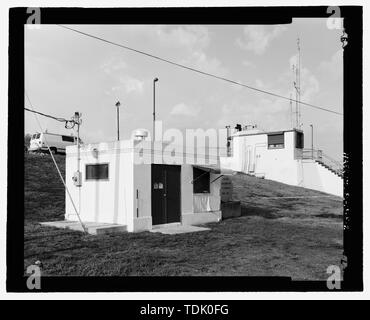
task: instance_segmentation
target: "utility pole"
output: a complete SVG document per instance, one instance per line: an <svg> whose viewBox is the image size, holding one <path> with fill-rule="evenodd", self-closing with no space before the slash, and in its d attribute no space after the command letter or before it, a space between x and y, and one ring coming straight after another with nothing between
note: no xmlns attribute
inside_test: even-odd
<svg viewBox="0 0 370 320"><path fill-rule="evenodd" d="M120 103L118 100L116 104L115 104L117 111L117 139L119 142L120 138L119 125L119 111Z"/></svg>
<svg viewBox="0 0 370 320"><path fill-rule="evenodd" d="M152 139L154 143L155 139L155 120L156 122L155 115L155 85L158 80L159 80L158 78L154 78L153 83L153 135L152 133L153 137Z"/></svg>
<svg viewBox="0 0 370 320"><path fill-rule="evenodd" d="M80 164L81 160L80 153L80 134L79 136L80 125L82 124L81 113L77 112L76 111L73 118L73 126L77 124L77 172L73 175L74 186L79 187L78 192L78 199L79 197L78 206L78 212L75 206L75 208L79 221L85 234L87 234L87 231L80 217L81 211L81 194L82 178L82 174L80 170ZM74 206L73 200L72 202L73 206ZM69 193L68 188L67 191Z"/></svg>
<svg viewBox="0 0 370 320"><path fill-rule="evenodd" d="M80 164L81 160L80 153L80 135L79 137L80 126L82 122L81 115L81 113L77 112L75 112L73 119L74 125L77 125L77 176L75 182L76 186L80 187L81 185L81 177Z"/></svg>

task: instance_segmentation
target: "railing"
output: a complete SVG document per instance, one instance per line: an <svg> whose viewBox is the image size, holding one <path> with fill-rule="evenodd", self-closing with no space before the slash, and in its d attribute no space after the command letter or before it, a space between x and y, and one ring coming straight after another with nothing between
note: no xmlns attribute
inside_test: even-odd
<svg viewBox="0 0 370 320"><path fill-rule="evenodd" d="M322 150L312 149L303 149L302 154L302 159L311 159L316 161L341 176L343 176L343 164L339 161L329 156L322 152Z"/></svg>
<svg viewBox="0 0 370 320"><path fill-rule="evenodd" d="M322 150L312 149L303 149L302 154L302 159L306 159L321 160L323 156L323 154Z"/></svg>

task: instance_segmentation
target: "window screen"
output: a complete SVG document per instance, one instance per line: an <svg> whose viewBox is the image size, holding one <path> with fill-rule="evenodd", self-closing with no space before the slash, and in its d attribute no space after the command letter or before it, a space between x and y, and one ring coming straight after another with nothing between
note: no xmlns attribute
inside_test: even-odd
<svg viewBox="0 0 370 320"><path fill-rule="evenodd" d="M75 140L73 136L62 136L62 141L72 142L76 141Z"/></svg>
<svg viewBox="0 0 370 320"><path fill-rule="evenodd" d="M87 165L86 166L86 180L96 180L105 179L105 180L109 178L109 165L107 164L89 164Z"/></svg>
<svg viewBox="0 0 370 320"><path fill-rule="evenodd" d="M296 132L296 143L295 147L301 149L305 148L304 147L304 137L303 132Z"/></svg>
<svg viewBox="0 0 370 320"><path fill-rule="evenodd" d="M204 170L197 168L193 167L193 192L196 193L209 193L210 191L210 173Z"/></svg>
<svg viewBox="0 0 370 320"><path fill-rule="evenodd" d="M284 148L284 133L280 133L276 134L269 134L268 137L268 148L271 149L280 148Z"/></svg>

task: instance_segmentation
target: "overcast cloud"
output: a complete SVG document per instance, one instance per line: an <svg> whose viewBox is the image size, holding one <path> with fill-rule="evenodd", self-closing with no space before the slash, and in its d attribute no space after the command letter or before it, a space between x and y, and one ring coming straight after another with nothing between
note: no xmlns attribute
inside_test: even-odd
<svg viewBox="0 0 370 320"><path fill-rule="evenodd" d="M53 25L44 25L39 29L26 30L25 45L26 88L36 110L60 117L70 118L76 110L82 112L83 123L80 134L88 142L114 139L116 128L116 115L115 104L119 99L121 103L121 137L130 139L132 130L139 128L151 128L153 80L157 76L157 120L163 120L164 129L175 128L182 130L189 128L223 128L227 125L243 124L255 124L267 131L291 128L290 101L283 100L173 66L72 32ZM328 30L325 19L295 19L291 25L278 26L159 26L77 25L72 27L195 68L289 97L294 92L292 64L296 57L296 38L300 35L302 59L301 88L303 101L342 112L342 52L340 40L341 30ZM306 146L310 145L310 123L314 124L316 147L321 148L331 155L338 158L342 152L342 117L307 107L302 106L302 119ZM51 132L63 133L67 131L60 123L44 118L41 124ZM37 132L38 128L33 116L26 113L25 132Z"/></svg>

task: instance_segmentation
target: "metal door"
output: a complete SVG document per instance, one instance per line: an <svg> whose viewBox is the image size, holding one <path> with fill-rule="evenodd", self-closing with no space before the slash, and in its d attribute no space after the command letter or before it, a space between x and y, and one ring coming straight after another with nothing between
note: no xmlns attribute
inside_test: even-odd
<svg viewBox="0 0 370 320"><path fill-rule="evenodd" d="M152 224L155 225L176 222L180 222L181 208L180 196L181 194L180 187L181 179L181 166L173 165L168 165L152 164Z"/></svg>

